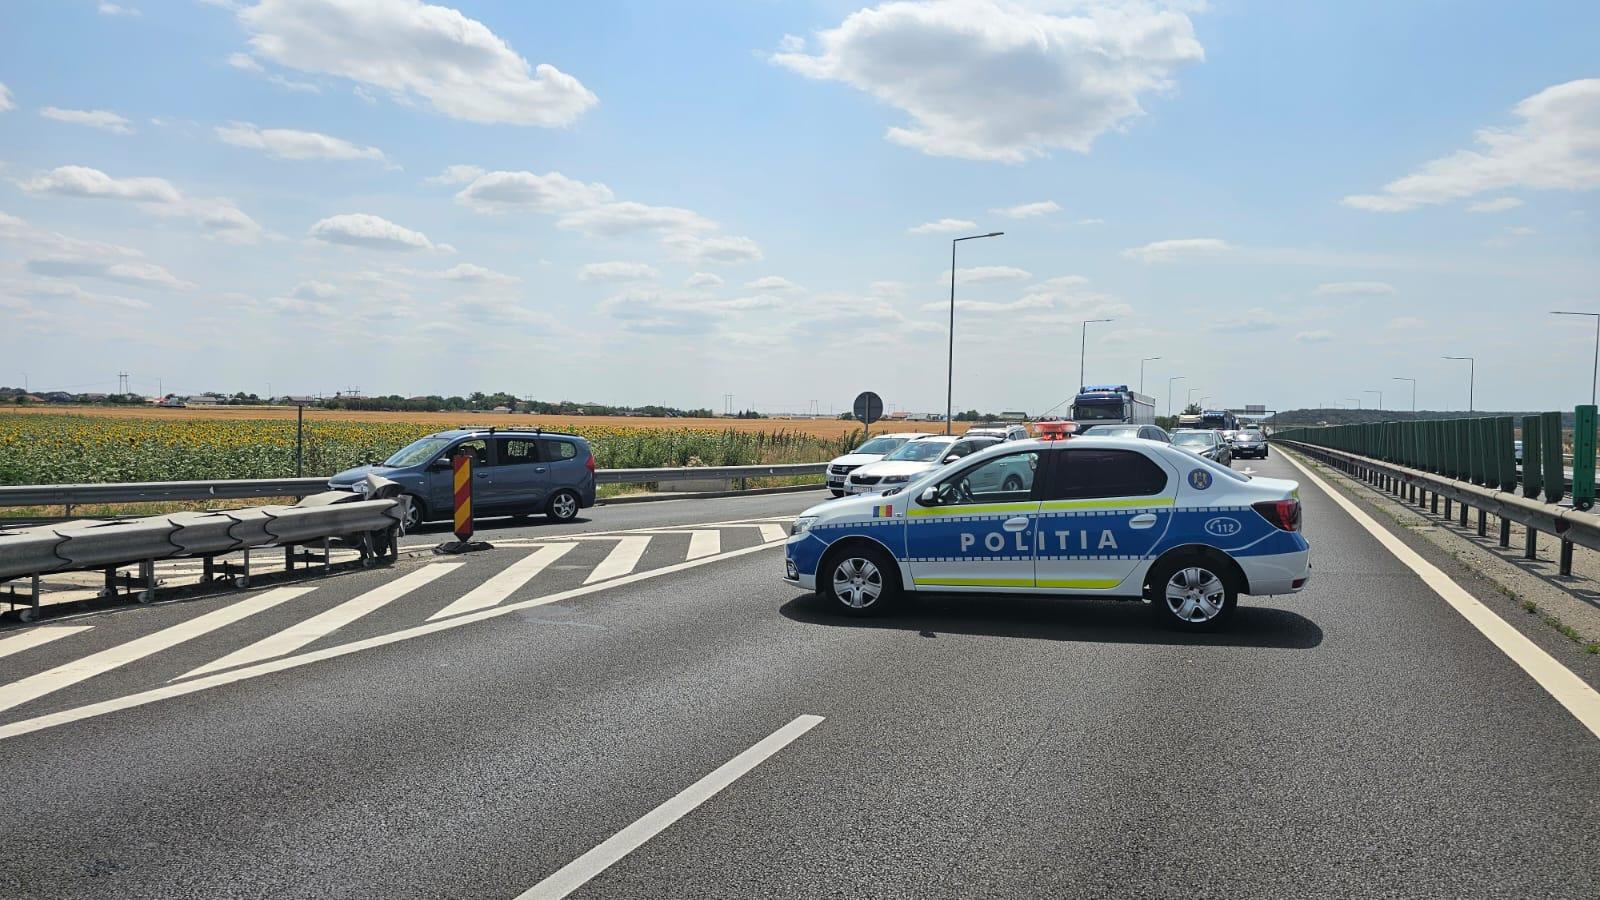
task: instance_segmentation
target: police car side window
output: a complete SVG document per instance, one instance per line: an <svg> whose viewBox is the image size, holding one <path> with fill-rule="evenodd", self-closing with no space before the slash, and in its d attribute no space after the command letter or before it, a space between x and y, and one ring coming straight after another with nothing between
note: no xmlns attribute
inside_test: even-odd
<svg viewBox="0 0 1600 900"><path fill-rule="evenodd" d="M1166 487L1168 479L1164 469L1141 453L1129 450L1111 449L1064 449L1050 454L1054 459L1050 482L1045 499L1078 499L1152 495L1161 493Z"/></svg>
<svg viewBox="0 0 1600 900"><path fill-rule="evenodd" d="M929 489L922 500L925 505L944 506L1023 501L1031 499L1039 465L1039 452L1027 451L995 457L947 476Z"/></svg>

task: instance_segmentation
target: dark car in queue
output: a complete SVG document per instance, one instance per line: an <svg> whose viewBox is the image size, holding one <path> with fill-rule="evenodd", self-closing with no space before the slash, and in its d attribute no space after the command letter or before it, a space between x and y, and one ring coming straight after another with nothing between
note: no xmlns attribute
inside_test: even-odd
<svg viewBox="0 0 1600 900"><path fill-rule="evenodd" d="M1232 456L1228 443L1224 441L1217 430L1207 429L1180 429L1172 434L1172 445L1207 458L1224 465L1231 466Z"/></svg>

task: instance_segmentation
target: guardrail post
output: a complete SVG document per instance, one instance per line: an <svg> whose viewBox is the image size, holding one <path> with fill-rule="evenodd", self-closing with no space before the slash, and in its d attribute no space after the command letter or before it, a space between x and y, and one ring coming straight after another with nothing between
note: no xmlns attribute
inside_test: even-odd
<svg viewBox="0 0 1600 900"><path fill-rule="evenodd" d="M1576 407L1574 414L1573 447L1573 478L1572 495L1574 508L1587 511L1594 506L1595 499L1596 455L1596 405L1581 405Z"/></svg>
<svg viewBox="0 0 1600 900"><path fill-rule="evenodd" d="M1541 436L1540 417L1533 415L1523 417L1522 424L1523 461L1522 466L1522 495L1527 498L1537 499L1543 487L1542 472ZM1524 559L1532 560L1537 558L1537 530L1526 526L1523 554Z"/></svg>
<svg viewBox="0 0 1600 900"><path fill-rule="evenodd" d="M1565 540L1560 541L1559 560L1559 574L1564 577L1570 577L1572 572L1573 543Z"/></svg>
<svg viewBox="0 0 1600 900"><path fill-rule="evenodd" d="M1566 484L1562 454L1563 443L1562 439L1561 416L1560 412L1545 412L1540 415L1544 458L1543 470L1545 474L1544 483L1544 495L1547 503L1557 503L1565 496Z"/></svg>

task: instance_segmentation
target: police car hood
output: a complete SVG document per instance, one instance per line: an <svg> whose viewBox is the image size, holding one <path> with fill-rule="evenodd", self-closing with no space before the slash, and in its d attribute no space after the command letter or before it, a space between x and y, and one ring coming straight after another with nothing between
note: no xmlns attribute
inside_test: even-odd
<svg viewBox="0 0 1600 900"><path fill-rule="evenodd" d="M881 493L873 492L851 495L827 500L806 509L800 513L800 517L823 515L834 516L841 515L847 518L856 515L871 517L874 506L880 506L887 501ZM890 490L902 487L904 485L891 485Z"/></svg>
<svg viewBox="0 0 1600 900"><path fill-rule="evenodd" d="M894 475L918 475L940 464L937 460L932 461L887 460L873 463L856 470L852 475L864 475L880 477Z"/></svg>

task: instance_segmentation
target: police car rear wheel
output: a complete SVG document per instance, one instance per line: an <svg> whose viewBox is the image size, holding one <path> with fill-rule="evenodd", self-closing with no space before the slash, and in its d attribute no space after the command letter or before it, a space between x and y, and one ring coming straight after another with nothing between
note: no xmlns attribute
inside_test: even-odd
<svg viewBox="0 0 1600 900"><path fill-rule="evenodd" d="M858 549L852 548L831 559L825 569L824 596L834 601L834 608L849 615L873 615L891 605L898 595L899 587L892 561L882 552L866 548Z"/></svg>
<svg viewBox="0 0 1600 900"><path fill-rule="evenodd" d="M1179 559L1165 565L1152 581L1156 595L1152 602L1167 623L1186 630L1204 630L1215 627L1230 616L1236 604L1237 589L1205 559Z"/></svg>

